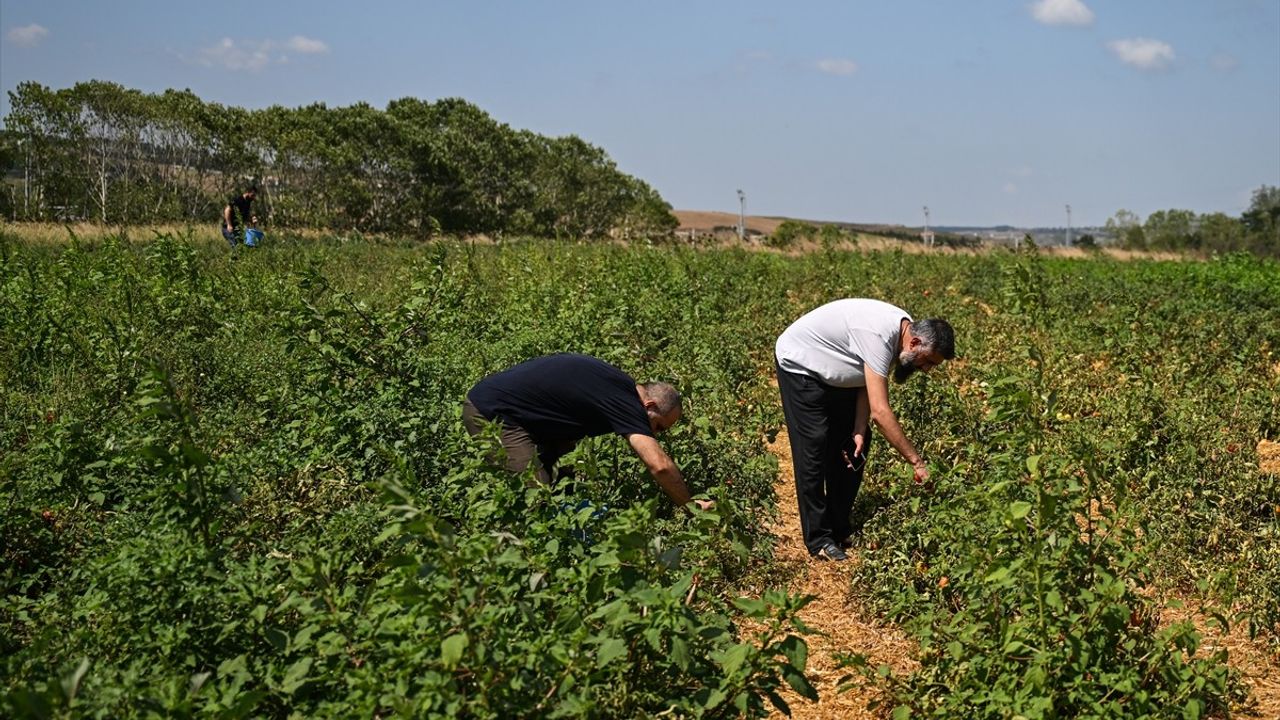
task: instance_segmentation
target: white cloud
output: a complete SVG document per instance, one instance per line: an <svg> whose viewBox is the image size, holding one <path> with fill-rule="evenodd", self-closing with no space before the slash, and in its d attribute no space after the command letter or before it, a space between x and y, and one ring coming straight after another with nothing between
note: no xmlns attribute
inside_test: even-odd
<svg viewBox="0 0 1280 720"><path fill-rule="evenodd" d="M857 64L850 60L833 58L820 60L816 64L817 69L822 72L835 75L846 76L854 74L858 69Z"/></svg>
<svg viewBox="0 0 1280 720"><path fill-rule="evenodd" d="M1046 25L1059 25L1088 26L1092 24L1095 18L1094 13L1080 0L1039 0L1030 6L1031 15L1039 22Z"/></svg>
<svg viewBox="0 0 1280 720"><path fill-rule="evenodd" d="M21 47L34 47L40 43L44 38L48 36L49 31L41 25L33 23L29 25L13 28L6 34L10 41Z"/></svg>
<svg viewBox="0 0 1280 720"><path fill-rule="evenodd" d="M329 51L328 45L322 41L300 36L295 36L283 43L268 40L247 42L238 42L229 38L224 38L214 46L200 49L194 61L207 67L220 67L235 71L259 72L272 63L285 64L289 62L289 56L278 50L286 50L301 54L323 54Z"/></svg>
<svg viewBox="0 0 1280 720"><path fill-rule="evenodd" d="M1133 38L1110 41L1108 44L1109 49L1123 62L1143 70L1163 70L1168 68L1175 58L1174 49L1168 44L1161 41L1147 38Z"/></svg>
<svg viewBox="0 0 1280 720"><path fill-rule="evenodd" d="M1227 72L1235 69L1239 63L1238 59L1232 55L1225 53L1219 53L1212 56L1209 61L1210 67L1215 70L1221 72Z"/></svg>
<svg viewBox="0 0 1280 720"><path fill-rule="evenodd" d="M1004 193L1012 195L1017 193L1018 189L1017 185L1011 182L1008 182L1003 185L1002 189Z"/></svg>
<svg viewBox="0 0 1280 720"><path fill-rule="evenodd" d="M322 41L305 37L300 36L293 36L285 45L288 49L298 53L309 54L321 54L330 52L327 44Z"/></svg>
<svg viewBox="0 0 1280 720"><path fill-rule="evenodd" d="M221 42L212 47L199 50L198 62L206 66L220 66L234 71L247 70L253 72L261 71L270 61L270 42L262 42L255 45L241 45L229 38L223 38Z"/></svg>

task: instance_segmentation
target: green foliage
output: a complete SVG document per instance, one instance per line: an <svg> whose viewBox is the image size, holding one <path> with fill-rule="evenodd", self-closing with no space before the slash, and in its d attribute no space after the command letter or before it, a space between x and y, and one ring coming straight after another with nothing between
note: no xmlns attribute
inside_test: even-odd
<svg viewBox="0 0 1280 720"><path fill-rule="evenodd" d="M770 581L767 524L777 466L761 445L782 420L768 375L775 336L800 313L836 296L880 296L921 316L947 317L958 330L960 359L892 391L897 414L936 470L934 487L916 487L879 442L858 506L863 558L853 587L868 605L914 630L921 644L919 672L882 679L901 715L1068 717L1221 715L1239 686L1189 626L1158 623L1160 592L1173 588L1268 643L1280 643L1280 477L1258 474L1256 440L1279 438L1280 267L1239 254L1200 263L1052 259L1034 250L961 257L826 251L805 256L552 242L376 243L282 237L273 246L240 256L184 236L31 245L0 232L0 651L0 715L22 717L478 715L482 716L754 716L778 706L783 685L810 696L800 599L773 592L743 600L738 589ZM566 350L596 354L642 379L670 380L686 394L686 419L661 438L697 492L718 500L715 513L674 513L621 438L586 441L563 461L573 485L545 489L485 466L493 437L470 439L460 425L458 401L478 378L535 355Z"/></svg>
<svg viewBox="0 0 1280 720"><path fill-rule="evenodd" d="M1108 219L1105 224L1105 230L1109 236L1116 239L1122 247L1133 249L1146 249L1146 243L1145 232L1140 218L1135 213L1121 208L1113 217Z"/></svg>
<svg viewBox="0 0 1280 720"><path fill-rule="evenodd" d="M1219 212L1199 215L1187 210L1172 209L1153 212L1144 223L1132 212L1122 209L1106 222L1106 231L1120 246L1131 249L1166 250L1217 253L1247 252L1266 257L1280 257L1280 189L1264 185L1254 191L1249 209L1236 219Z"/></svg>
<svg viewBox="0 0 1280 720"><path fill-rule="evenodd" d="M854 583L866 601L904 623L921 641L920 669L902 678L870 667L865 657L850 656L849 665L888 684L897 713L904 717L1195 717L1224 713L1242 689L1225 667L1225 650L1206 648L1190 623L1162 624L1160 591L1173 587L1207 602L1205 611L1220 627L1239 620L1273 644L1280 638L1275 562L1280 552L1274 536L1280 487L1241 452L1277 430L1272 350L1280 337L1270 330L1277 316L1277 267L1237 258L1199 265L1046 260L1030 249L977 261L991 266L954 279L940 308L961 308L971 293L987 299L976 312L953 316L966 369L948 372L947 386L933 390L934 378L901 398L901 415L927 457L942 457L930 488L895 479L861 499L863 555ZM1217 401L1226 386L1244 391L1228 409ZM1231 618L1230 607L1248 607Z"/></svg>
<svg viewBox="0 0 1280 720"><path fill-rule="evenodd" d="M767 246L783 249L793 247L798 241L819 242L825 249L832 250L845 243L856 245L856 238L850 231L835 224L825 223L820 225L798 220L784 220L773 233L765 237L764 241Z"/></svg>
<svg viewBox="0 0 1280 720"><path fill-rule="evenodd" d="M804 221L792 220L784 220L773 233L766 237L766 244L771 247L782 248L790 247L800 240L813 240L820 231L816 225Z"/></svg>
<svg viewBox="0 0 1280 720"><path fill-rule="evenodd" d="M667 252L646 257L616 247L411 245L291 242L229 259L222 248L168 235L149 242L29 246L4 235L0 243L0 380L4 394L0 460L4 677L4 716L300 715L647 716L666 711L705 717L763 715L786 683L806 693L804 641L792 631L802 599L772 593L763 604L730 605L733 585L768 555L758 517L767 510L776 465L757 443L776 416L758 355L770 328L722 339L772 301L769 288L741 287L709 257ZM716 513L676 514L621 438L587 441L565 461L576 482L559 490L535 488L485 465L486 442L473 442L460 427L458 402L478 378L530 356L566 348L599 354L640 376L670 378L689 396L689 419L663 439L696 490L718 500ZM759 630L745 636L734 618L750 618Z"/></svg>
<svg viewBox="0 0 1280 720"><path fill-rule="evenodd" d="M318 227L427 236L440 233L522 233L599 237L616 231L629 236L665 237L677 224L668 204L645 182L620 172L604 151L576 137L550 138L510 128L464 100L452 98L430 103L411 98L395 100L383 112L363 103L333 109L320 104L296 108L273 107L252 111L205 102L188 91L146 94L108 82L90 81L57 91L26 81L9 93L11 105L0 150L0 169L22 175L22 188L6 187L3 216L26 220L86 219L106 223L185 221L214 224L230 192L238 191L249 178L258 178L262 220L276 228Z"/></svg>
<svg viewBox="0 0 1280 720"><path fill-rule="evenodd" d="M1045 419L1056 416L1056 397L1043 385L1043 356L1035 345L1024 349L1035 370L992 381L987 398L986 467L962 467L941 479L947 499L917 495L910 504L928 511L929 523L907 529L907 542L927 550L916 565L918 615L904 611L921 642L921 668L905 678L889 677L895 704L923 717L1005 717L1010 713L1029 718L1070 717L1167 717L1170 710L1197 715L1223 712L1237 691L1225 666L1226 651L1197 656L1201 638L1189 622L1158 628L1158 609L1145 592L1150 582L1142 546L1146 528L1136 521L1125 486L1112 483L1087 448L1079 447L1070 458L1033 453L1045 446ZM850 660L867 671L864 659Z"/></svg>

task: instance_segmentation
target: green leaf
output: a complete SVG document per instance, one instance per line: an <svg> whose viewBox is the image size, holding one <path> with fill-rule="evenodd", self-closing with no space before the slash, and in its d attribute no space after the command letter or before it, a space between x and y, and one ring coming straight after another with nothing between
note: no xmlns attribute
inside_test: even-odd
<svg viewBox="0 0 1280 720"><path fill-rule="evenodd" d="M723 703L727 696L721 689L704 689L695 695L695 699L699 699L704 709L712 709Z"/></svg>
<svg viewBox="0 0 1280 720"><path fill-rule="evenodd" d="M281 628L269 627L264 634L265 638L272 648L278 652L283 653L288 645L288 636Z"/></svg>
<svg viewBox="0 0 1280 720"><path fill-rule="evenodd" d="M802 671L806 666L808 650L807 643L800 636L789 635L781 642L779 647L781 651L795 669Z"/></svg>
<svg viewBox="0 0 1280 720"><path fill-rule="evenodd" d="M897 706L892 712L891 716L892 720L908 720L912 716L912 712L910 708L906 706Z"/></svg>
<svg viewBox="0 0 1280 720"><path fill-rule="evenodd" d="M767 615L767 604L761 600L743 597L732 600L735 607L748 617L755 618L760 618Z"/></svg>
<svg viewBox="0 0 1280 720"><path fill-rule="evenodd" d="M286 672L281 685L281 690L287 694L292 694L303 684L312 664L312 657L304 657L293 664Z"/></svg>
<svg viewBox="0 0 1280 720"><path fill-rule="evenodd" d="M800 695L811 701L818 701L818 693L802 672L794 668L785 665L780 671L785 681Z"/></svg>
<svg viewBox="0 0 1280 720"><path fill-rule="evenodd" d="M788 717L792 715L790 707L780 695L773 691L768 691L767 696L774 707Z"/></svg>
<svg viewBox="0 0 1280 720"><path fill-rule="evenodd" d="M683 639L679 637L673 637L671 645L671 659L681 671L686 672L689 670L691 660L687 642Z"/></svg>
<svg viewBox="0 0 1280 720"><path fill-rule="evenodd" d="M75 670L67 674L61 680L61 685L64 695L68 701L74 700L77 694L84 677L90 666L90 660L87 658L82 658Z"/></svg>
<svg viewBox="0 0 1280 720"><path fill-rule="evenodd" d="M726 674L732 674L743 664L753 649L752 645L746 644L736 644L724 653L720 661L720 665Z"/></svg>
<svg viewBox="0 0 1280 720"><path fill-rule="evenodd" d="M1009 505L1008 510L1010 518L1016 520L1024 518L1028 515L1032 507L1031 503L1023 501L1015 501Z"/></svg>
<svg viewBox="0 0 1280 720"><path fill-rule="evenodd" d="M597 667L602 668L614 660L627 655L628 651L626 643L622 640L617 638L607 638L600 645L597 655Z"/></svg>
<svg viewBox="0 0 1280 720"><path fill-rule="evenodd" d="M1029 473L1033 476L1037 475L1038 466L1042 457L1041 455L1034 455L1026 458L1026 466Z"/></svg>
<svg viewBox="0 0 1280 720"><path fill-rule="evenodd" d="M190 696L194 697L205 684L212 675L212 672L204 672L193 674L190 679L188 692Z"/></svg>
<svg viewBox="0 0 1280 720"><path fill-rule="evenodd" d="M441 646L441 659L444 666L448 669L452 669L456 668L461 658L463 653L469 644L469 638L466 632L455 634L442 641Z"/></svg>
<svg viewBox="0 0 1280 720"><path fill-rule="evenodd" d="M1203 711L1202 703L1196 699L1190 699L1184 707L1182 715L1185 720L1199 720Z"/></svg>
<svg viewBox="0 0 1280 720"><path fill-rule="evenodd" d="M262 690L254 690L239 694L231 706L219 714L219 718L235 719L249 717L256 707L267 695L266 691Z"/></svg>

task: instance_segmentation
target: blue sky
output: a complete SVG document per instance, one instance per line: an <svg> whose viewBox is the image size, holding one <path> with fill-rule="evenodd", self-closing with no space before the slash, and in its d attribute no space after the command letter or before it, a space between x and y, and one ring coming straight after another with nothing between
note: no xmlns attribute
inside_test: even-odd
<svg viewBox="0 0 1280 720"><path fill-rule="evenodd" d="M576 134L606 149L622 169L650 181L676 208L737 211L736 188L746 191L748 212L820 219L920 224L923 204L938 225L1064 225L1067 202L1075 225L1100 224L1121 207L1144 215L1166 207L1239 214L1259 184L1280 185L1280 0L922 0L810 2L495 2L239 2L4 0L0 7L0 91L28 80L59 88L93 78L152 92L187 87L206 100L249 107L366 101L380 108L396 97L464 97L507 124L551 135Z"/></svg>

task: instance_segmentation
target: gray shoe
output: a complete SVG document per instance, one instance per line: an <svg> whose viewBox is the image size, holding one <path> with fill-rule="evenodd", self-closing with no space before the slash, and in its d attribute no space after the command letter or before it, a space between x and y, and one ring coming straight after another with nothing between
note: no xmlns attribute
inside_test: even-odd
<svg viewBox="0 0 1280 720"><path fill-rule="evenodd" d="M847 554L834 542L828 541L825 545L818 550L813 556L817 559L823 561L846 561L848 558Z"/></svg>

